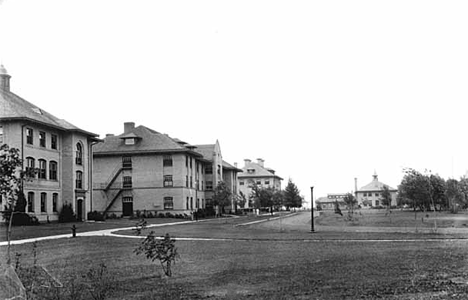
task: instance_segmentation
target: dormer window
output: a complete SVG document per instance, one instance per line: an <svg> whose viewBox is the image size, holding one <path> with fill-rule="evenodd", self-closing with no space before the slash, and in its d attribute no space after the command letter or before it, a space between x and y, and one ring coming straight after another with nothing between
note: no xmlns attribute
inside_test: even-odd
<svg viewBox="0 0 468 300"><path fill-rule="evenodd" d="M125 144L128 145L134 145L135 143L135 138L126 138L125 140Z"/></svg>
<svg viewBox="0 0 468 300"><path fill-rule="evenodd" d="M246 170L248 171L247 172L250 174L254 173L255 171L255 169L250 168Z"/></svg>

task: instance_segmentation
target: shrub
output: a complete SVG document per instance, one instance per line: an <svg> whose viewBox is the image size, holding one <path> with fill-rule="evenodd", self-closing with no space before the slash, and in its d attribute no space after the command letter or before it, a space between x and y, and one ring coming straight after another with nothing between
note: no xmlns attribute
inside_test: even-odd
<svg viewBox="0 0 468 300"><path fill-rule="evenodd" d="M159 213L158 216L160 218L165 218L165 215L163 213Z"/></svg>
<svg viewBox="0 0 468 300"><path fill-rule="evenodd" d="M174 216L172 213L168 212L166 212L165 217L168 218L173 218Z"/></svg>
<svg viewBox="0 0 468 300"><path fill-rule="evenodd" d="M90 212L87 214L88 220L101 221L105 221L105 215L102 213L95 211L91 212Z"/></svg>
<svg viewBox="0 0 468 300"><path fill-rule="evenodd" d="M154 216L152 212L148 212L147 217L148 218L154 218L155 216L155 214Z"/></svg>
<svg viewBox="0 0 468 300"><path fill-rule="evenodd" d="M15 212L13 216L12 225L15 226L21 226L38 225L39 223L37 217L30 215L24 212Z"/></svg>
<svg viewBox="0 0 468 300"><path fill-rule="evenodd" d="M59 222L62 223L70 222L74 222L77 220L76 217L76 216L73 211L72 205L67 203L65 204L64 204L59 214Z"/></svg>

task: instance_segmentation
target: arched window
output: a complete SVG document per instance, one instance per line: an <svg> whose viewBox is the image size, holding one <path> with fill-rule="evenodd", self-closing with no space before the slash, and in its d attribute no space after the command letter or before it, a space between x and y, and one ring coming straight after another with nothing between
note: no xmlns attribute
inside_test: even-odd
<svg viewBox="0 0 468 300"><path fill-rule="evenodd" d="M38 162L39 166L38 167L38 178L41 179L46 179L46 161L43 159L39 159Z"/></svg>
<svg viewBox="0 0 468 300"><path fill-rule="evenodd" d="M26 160L26 172L27 174L34 178L35 176L35 159L31 157L27 157Z"/></svg>
<svg viewBox="0 0 468 300"><path fill-rule="evenodd" d="M82 165L83 159L83 147L81 143L77 143L76 146L76 164L81 165Z"/></svg>
<svg viewBox="0 0 468 300"><path fill-rule="evenodd" d="M56 161L50 161L49 164L49 179L52 180L56 180L58 179L58 175L57 171L58 169L57 165L58 166Z"/></svg>
<svg viewBox="0 0 468 300"><path fill-rule="evenodd" d="M83 178L82 178L83 176L81 171L77 171L76 174L76 189L82 189L83 187Z"/></svg>

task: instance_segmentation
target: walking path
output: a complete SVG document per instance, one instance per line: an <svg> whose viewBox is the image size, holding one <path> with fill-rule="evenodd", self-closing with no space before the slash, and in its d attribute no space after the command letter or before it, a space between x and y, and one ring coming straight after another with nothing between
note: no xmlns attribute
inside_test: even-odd
<svg viewBox="0 0 468 300"><path fill-rule="evenodd" d="M285 239L285 241L324 242L418 242L439 241L442 239L446 241L461 240L468 240L468 229L462 228L438 228L436 233L445 234L459 234L460 237L451 238L403 239L351 239L321 238L317 239L312 237L308 238ZM310 226L310 214L308 218L306 214L294 213L283 217L280 216L244 223L234 225L235 227L252 225L257 224L262 227L274 228L279 221L286 227L293 230L307 231L308 226ZM415 228L395 227L355 227L333 226L316 226L316 232L371 232L394 233L415 233ZM144 238L144 236L116 234L113 232L117 232L135 229L134 225L133 227L129 227L117 228L76 233L76 237L103 236L108 236L130 238ZM264 241L278 241L278 239L270 238L260 238L256 239L248 238L211 238L177 237L177 240L190 241L249 241L253 240ZM73 234L61 234L55 235L17 240L10 241L11 245L31 243L37 241L71 238ZM193 223L198 221L182 221L184 222L153 224L145 226L148 228L181 225ZM434 233L434 230L430 228L418 228L418 233ZM8 245L8 241L2 241L0 246L4 246ZM211 220L201 220L197 222L206 222Z"/></svg>

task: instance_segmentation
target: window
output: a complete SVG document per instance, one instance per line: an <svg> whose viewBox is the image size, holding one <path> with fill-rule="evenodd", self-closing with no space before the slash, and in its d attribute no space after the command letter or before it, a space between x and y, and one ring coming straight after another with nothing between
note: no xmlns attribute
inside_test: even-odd
<svg viewBox="0 0 468 300"><path fill-rule="evenodd" d="M212 174L213 173L211 165L210 167L206 167L205 170L205 174Z"/></svg>
<svg viewBox="0 0 468 300"><path fill-rule="evenodd" d="M40 147L46 147L46 133L42 131L40 131L39 134L39 143Z"/></svg>
<svg viewBox="0 0 468 300"><path fill-rule="evenodd" d="M379 195L379 193L375 193L375 196L378 197Z"/></svg>
<svg viewBox="0 0 468 300"><path fill-rule="evenodd" d="M32 178L35 178L35 159L31 157L27 157L26 160L26 172L27 172L29 176L30 174Z"/></svg>
<svg viewBox="0 0 468 300"><path fill-rule="evenodd" d="M77 171L76 174L76 189L82 189L83 187L83 175L81 171Z"/></svg>
<svg viewBox="0 0 468 300"><path fill-rule="evenodd" d="M52 210L53 212L57 212L57 206L58 198L58 194L56 193L54 193L52 197Z"/></svg>
<svg viewBox="0 0 468 300"><path fill-rule="evenodd" d="M193 197L190 197L190 209L193 210Z"/></svg>
<svg viewBox="0 0 468 300"><path fill-rule="evenodd" d="M123 157L122 158L122 167L125 168L132 168L132 158L129 156L125 156Z"/></svg>
<svg viewBox="0 0 468 300"><path fill-rule="evenodd" d="M3 126L0 126L0 145L4 144L3 143Z"/></svg>
<svg viewBox="0 0 468 300"><path fill-rule="evenodd" d="M53 134L51 136L51 148L53 149L57 149L57 135Z"/></svg>
<svg viewBox="0 0 468 300"><path fill-rule="evenodd" d="M164 210L172 210L173 208L173 198L171 197L164 197Z"/></svg>
<svg viewBox="0 0 468 300"><path fill-rule="evenodd" d="M34 192L29 192L27 198L27 211L30 212L34 212Z"/></svg>
<svg viewBox="0 0 468 300"><path fill-rule="evenodd" d="M220 174L221 174L221 169L220 165L217 165L217 173Z"/></svg>
<svg viewBox="0 0 468 300"><path fill-rule="evenodd" d="M42 194L41 192L40 204L41 208L41 212L46 212L47 210L46 204L47 202L47 194L43 192Z"/></svg>
<svg viewBox="0 0 468 300"><path fill-rule="evenodd" d="M77 143L76 148L76 164L78 165L82 165L83 152L83 148L81 144L82 143Z"/></svg>
<svg viewBox="0 0 468 300"><path fill-rule="evenodd" d="M193 178L194 177L190 176L190 188L193 188Z"/></svg>
<svg viewBox="0 0 468 300"><path fill-rule="evenodd" d="M164 155L163 158L163 166L171 166L173 165L172 156L170 155Z"/></svg>
<svg viewBox="0 0 468 300"><path fill-rule="evenodd" d="M189 160L187 155L186 158L186 166L188 169L188 160Z"/></svg>
<svg viewBox="0 0 468 300"><path fill-rule="evenodd" d="M49 164L49 179L52 180L56 180L58 179L57 172L57 162L53 161L50 161Z"/></svg>
<svg viewBox="0 0 468 300"><path fill-rule="evenodd" d="M132 177L130 176L124 176L123 179L123 188L132 188Z"/></svg>
<svg viewBox="0 0 468 300"><path fill-rule="evenodd" d="M239 183L240 185L244 185L244 181L240 181Z"/></svg>
<svg viewBox="0 0 468 300"><path fill-rule="evenodd" d="M213 182L211 181L207 181L206 184L206 190L212 190L213 188Z"/></svg>
<svg viewBox="0 0 468 300"><path fill-rule="evenodd" d="M172 187L173 185L173 176L171 175L165 175L164 178L164 187Z"/></svg>
<svg viewBox="0 0 468 300"><path fill-rule="evenodd" d="M128 145L134 145L135 143L135 139L133 138L126 138L125 140L125 144Z"/></svg>
<svg viewBox="0 0 468 300"><path fill-rule="evenodd" d="M192 157L190 157L190 167L192 170Z"/></svg>
<svg viewBox="0 0 468 300"><path fill-rule="evenodd" d="M186 208L188 211L189 207L189 197L186 197Z"/></svg>
<svg viewBox="0 0 468 300"><path fill-rule="evenodd" d="M26 140L27 144L33 145L33 129L29 128L27 128L26 131Z"/></svg>
<svg viewBox="0 0 468 300"><path fill-rule="evenodd" d="M42 159L39 159L38 161L39 165L38 172L38 178L41 179L46 179L46 161Z"/></svg>
<svg viewBox="0 0 468 300"><path fill-rule="evenodd" d="M256 181L256 183L257 185L261 185L261 181Z"/></svg>
<svg viewBox="0 0 468 300"><path fill-rule="evenodd" d="M189 184L188 175L186 175L186 187L189 187Z"/></svg>
<svg viewBox="0 0 468 300"><path fill-rule="evenodd" d="M267 179L265 182L265 185L269 185L270 183L269 179L268 181Z"/></svg>

